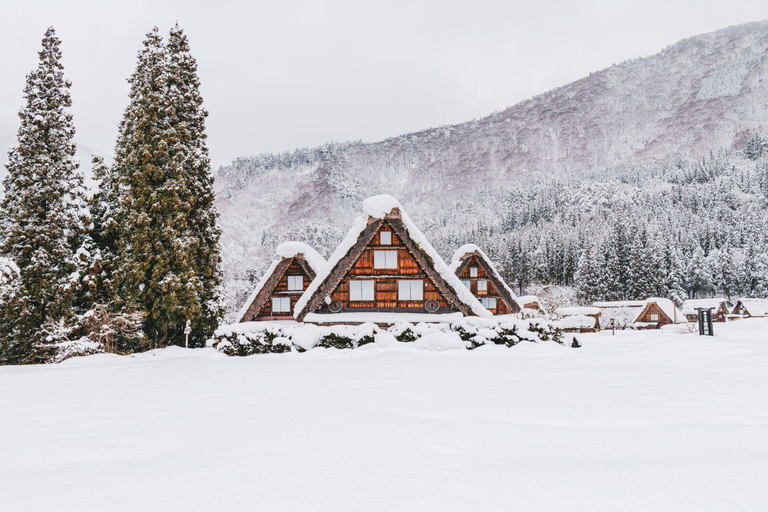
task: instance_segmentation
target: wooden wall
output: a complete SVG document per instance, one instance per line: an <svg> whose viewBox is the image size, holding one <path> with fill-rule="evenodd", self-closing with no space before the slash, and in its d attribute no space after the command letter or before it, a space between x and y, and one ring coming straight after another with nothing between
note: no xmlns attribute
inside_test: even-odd
<svg viewBox="0 0 768 512"><path fill-rule="evenodd" d="M510 314L509 309L501 297L494 282L489 279L483 267L478 264L476 256L472 255L463 270L459 275L460 281L470 280L470 289L473 295L479 299L487 297L490 298L496 298L497 309L489 309L493 314L497 315ZM483 291L479 290L477 281L481 279L487 279L487 290ZM477 268L477 277L471 277L471 267Z"/></svg>
<svg viewBox="0 0 768 512"><path fill-rule="evenodd" d="M292 319L296 303L312 280L298 260L294 257L288 267L281 277L275 288L256 315L254 320L267 320ZM285 297L287 296L291 298L291 312L272 312L272 297ZM302 275L304 280L304 290L296 291L288 291L288 275Z"/></svg>
<svg viewBox="0 0 768 512"><path fill-rule="evenodd" d="M331 295L331 300L339 300L343 305L343 311L390 311L428 313L423 306L427 300L433 299L439 302L439 312L454 311L420 267L407 248L386 221L372 239L359 258ZM399 279L419 279L423 281L424 301L398 301L398 283ZM350 301L349 284L350 279L374 279L374 301ZM398 252L398 269L380 269L374 268L374 250L394 250ZM391 232L391 245L382 245L380 234L383 230Z"/></svg>

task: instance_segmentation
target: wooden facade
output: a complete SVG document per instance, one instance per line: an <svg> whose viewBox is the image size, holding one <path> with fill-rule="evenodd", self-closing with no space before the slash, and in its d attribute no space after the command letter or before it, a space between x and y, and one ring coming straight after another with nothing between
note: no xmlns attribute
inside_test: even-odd
<svg viewBox="0 0 768 512"><path fill-rule="evenodd" d="M454 271L462 282L482 304L488 310L495 315L511 314L520 312L521 307L502 279L480 251L472 251L461 256L460 263Z"/></svg>
<svg viewBox="0 0 768 512"><path fill-rule="evenodd" d="M683 312L688 322L694 323L698 322L698 313L697 308L708 309L706 308L711 308L712 312L712 322L725 322L729 314L731 313L729 304L725 299L721 300L708 300L691 300L683 302Z"/></svg>
<svg viewBox="0 0 768 512"><path fill-rule="evenodd" d="M291 257L283 257L276 265L240 319L240 322L257 321L292 320L296 303L316 275L314 269L307 263L302 254Z"/></svg>
<svg viewBox="0 0 768 512"><path fill-rule="evenodd" d="M403 222L399 209L395 208L383 219L369 217L366 226L360 233L357 241L342 258L337 261L324 279L307 299L306 306L295 315L298 321L303 321L307 314L362 313L406 313L439 314L460 312L466 315L472 315L471 307L462 301L452 286L436 271L429 255L412 240Z"/></svg>
<svg viewBox="0 0 768 512"><path fill-rule="evenodd" d="M746 298L744 299L739 299L733 308L731 316L735 318L764 317L768 316L768 299L752 299Z"/></svg>
<svg viewBox="0 0 768 512"><path fill-rule="evenodd" d="M644 324L648 325L642 326L639 328L659 328L664 325L675 323L675 320L668 316L657 303L648 301L645 306L636 319L635 323Z"/></svg>

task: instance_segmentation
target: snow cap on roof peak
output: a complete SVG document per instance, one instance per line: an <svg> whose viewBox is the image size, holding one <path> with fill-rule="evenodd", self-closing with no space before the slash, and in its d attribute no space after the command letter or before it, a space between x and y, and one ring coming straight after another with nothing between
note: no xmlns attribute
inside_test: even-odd
<svg viewBox="0 0 768 512"><path fill-rule="evenodd" d="M397 209L396 215L400 216L403 210L399 201L391 195L377 195L368 198L363 201L363 209L366 215L378 219L383 219L395 209Z"/></svg>
<svg viewBox="0 0 768 512"><path fill-rule="evenodd" d="M290 258L302 255L304 259L313 269L317 274L325 265L326 261L317 251L303 242L290 241L280 244L276 249L277 255L283 258Z"/></svg>

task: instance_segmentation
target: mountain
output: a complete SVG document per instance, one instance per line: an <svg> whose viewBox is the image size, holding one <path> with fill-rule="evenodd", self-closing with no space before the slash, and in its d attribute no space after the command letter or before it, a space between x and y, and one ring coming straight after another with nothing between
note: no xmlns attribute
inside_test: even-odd
<svg viewBox="0 0 768 512"><path fill-rule="evenodd" d="M224 231L225 267L231 283L239 280L245 288L279 241L288 237L304 238L324 253L341 236L363 197L384 192L398 197L433 237L440 231L468 232L482 226L498 226L508 202L502 194L513 189L540 186L553 182L583 184L630 179L636 181L633 190L618 190L615 185L604 191L607 202L615 200L614 195L634 201L637 190L646 190L641 177L657 178L672 164L703 176L710 171L692 170L703 156L735 149L748 133L762 130L768 121L768 20L728 28L683 40L650 57L635 59L613 66L479 120L412 133L373 143L338 143L282 154L240 158L218 170L216 180ZM706 165L742 167L742 163L714 158ZM731 170L710 173L713 180ZM243 292L233 285L233 293L239 297ZM672 182L680 176L666 173Z"/></svg>

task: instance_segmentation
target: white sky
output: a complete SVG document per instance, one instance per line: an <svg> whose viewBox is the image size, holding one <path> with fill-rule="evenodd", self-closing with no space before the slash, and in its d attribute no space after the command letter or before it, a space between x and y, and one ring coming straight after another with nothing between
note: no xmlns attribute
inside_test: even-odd
<svg viewBox="0 0 768 512"><path fill-rule="evenodd" d="M731 25L768 18L768 3L764 0L644 0L575 2L566 0L492 1L351 0L320 1L140 0L112 2L105 0L3 0L0 10L0 117L11 115L20 107L25 76L36 64L37 52L46 26L53 24L62 40L66 75L73 83L73 109L79 142L111 154L119 120L127 101L127 81L145 33L156 23L165 34L177 19L189 35L193 54L198 60L204 98L210 113L208 128L210 152L216 166L234 157L318 145L328 141L377 140L411 131L478 118L623 60L651 54L681 39Z"/></svg>

